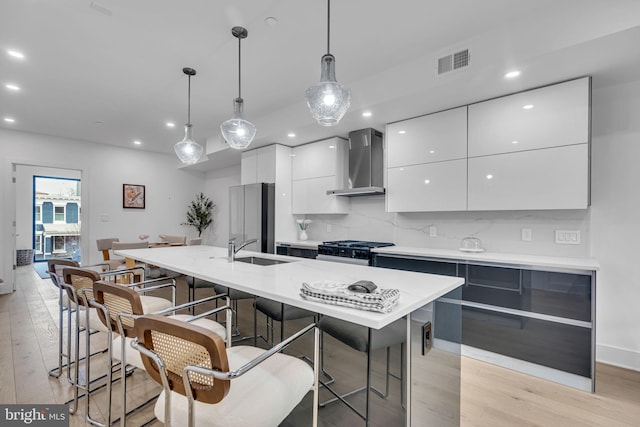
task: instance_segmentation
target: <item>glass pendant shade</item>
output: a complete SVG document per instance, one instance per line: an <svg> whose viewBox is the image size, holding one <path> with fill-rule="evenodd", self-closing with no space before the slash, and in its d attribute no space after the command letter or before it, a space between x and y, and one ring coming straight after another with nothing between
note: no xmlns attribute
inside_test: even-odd
<svg viewBox="0 0 640 427"><path fill-rule="evenodd" d="M336 126L348 109L350 105L351 92L336 81L335 74L335 60L334 56L330 54L325 54L321 60L321 78L319 82L307 89L305 95L309 109L314 119L322 126Z"/></svg>
<svg viewBox="0 0 640 427"><path fill-rule="evenodd" d="M179 159L185 164L195 164L199 160L203 153L203 147L192 139L192 125L189 123L185 125L185 136L183 140L175 144L174 147L175 152Z"/></svg>
<svg viewBox="0 0 640 427"><path fill-rule="evenodd" d="M248 147L254 138L256 133L256 127L250 122L243 118L243 98L236 98L234 101L234 113L231 119L227 120L220 125L221 132L228 145L235 149L244 149Z"/></svg>

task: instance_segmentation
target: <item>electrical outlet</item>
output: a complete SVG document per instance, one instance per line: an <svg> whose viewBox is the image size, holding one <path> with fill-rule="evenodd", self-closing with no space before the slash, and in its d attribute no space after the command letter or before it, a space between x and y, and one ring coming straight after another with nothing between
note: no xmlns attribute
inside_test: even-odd
<svg viewBox="0 0 640 427"><path fill-rule="evenodd" d="M427 323L423 324L421 328L422 332L422 345L421 354L424 356L426 352L428 352L432 344L432 333L431 322L425 322Z"/></svg>
<svg viewBox="0 0 640 427"><path fill-rule="evenodd" d="M581 244L580 234L580 230L555 230L555 244L572 244L577 245Z"/></svg>
<svg viewBox="0 0 640 427"><path fill-rule="evenodd" d="M332 228L331 224L326 224L326 231L327 233L331 233L332 229Z"/></svg>
<svg viewBox="0 0 640 427"><path fill-rule="evenodd" d="M532 230L529 228L523 228L521 231L521 240L524 241L531 241L532 239Z"/></svg>
<svg viewBox="0 0 640 427"><path fill-rule="evenodd" d="M429 237L437 237L437 230L436 226L429 226L428 230L429 234Z"/></svg>

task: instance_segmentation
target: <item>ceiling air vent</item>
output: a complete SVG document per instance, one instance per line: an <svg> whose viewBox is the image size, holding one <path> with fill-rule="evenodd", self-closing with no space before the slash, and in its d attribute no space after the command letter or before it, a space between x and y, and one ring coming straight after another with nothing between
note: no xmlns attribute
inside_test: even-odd
<svg viewBox="0 0 640 427"><path fill-rule="evenodd" d="M438 75L445 73L469 66L470 56L469 49L466 49L443 57L438 59Z"/></svg>

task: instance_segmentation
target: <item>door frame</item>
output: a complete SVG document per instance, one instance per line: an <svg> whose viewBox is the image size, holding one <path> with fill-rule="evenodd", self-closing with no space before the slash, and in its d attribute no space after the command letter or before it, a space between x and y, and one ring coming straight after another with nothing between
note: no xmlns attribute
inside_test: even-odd
<svg viewBox="0 0 640 427"><path fill-rule="evenodd" d="M16 246L16 217L17 199L15 178L17 174L17 169L22 166L79 171L81 184L81 199L84 207L81 211L80 220L83 225L81 229L81 251L86 257L89 253L89 237L90 233L89 214L90 197L89 192L89 168L80 167L76 164L57 163L27 159L6 158L4 165L4 178L2 188L2 192L4 204L3 217L4 238L0 252L0 276L4 281L0 286L0 294L15 292Z"/></svg>

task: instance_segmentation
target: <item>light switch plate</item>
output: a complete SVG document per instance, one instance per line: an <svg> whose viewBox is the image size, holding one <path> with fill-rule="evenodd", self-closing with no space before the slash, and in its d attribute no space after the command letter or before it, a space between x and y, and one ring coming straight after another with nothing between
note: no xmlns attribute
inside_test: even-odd
<svg viewBox="0 0 640 427"><path fill-rule="evenodd" d="M429 237L437 237L437 228L434 226L429 226L428 230L429 232Z"/></svg>
<svg viewBox="0 0 640 427"><path fill-rule="evenodd" d="M529 228L523 228L521 231L521 240L524 241L531 241L532 239L532 230Z"/></svg>

